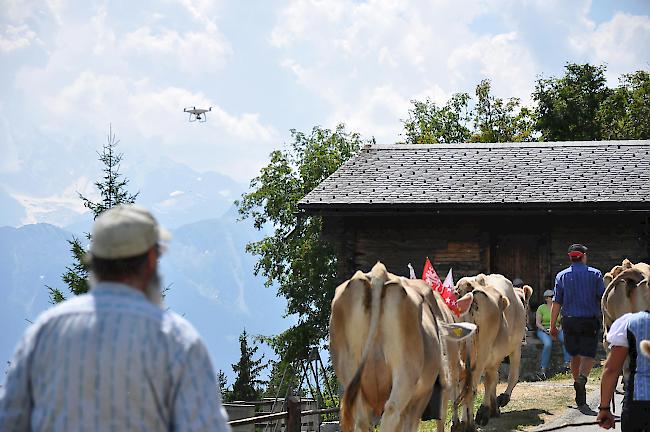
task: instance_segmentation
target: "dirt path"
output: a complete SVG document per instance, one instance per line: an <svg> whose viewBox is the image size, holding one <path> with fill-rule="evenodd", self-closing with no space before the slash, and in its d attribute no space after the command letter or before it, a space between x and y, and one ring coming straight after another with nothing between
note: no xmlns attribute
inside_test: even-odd
<svg viewBox="0 0 650 432"><path fill-rule="evenodd" d="M524 431L533 429L540 425L553 421L555 417L562 413L569 407L575 407L573 383L572 379L557 380L536 382L521 382L515 387L510 403L502 409L501 418L491 419L488 425L480 430L485 432L510 431ZM587 386L587 392L589 393L597 388L599 384L592 381ZM497 391L497 395L506 388L506 384L499 384Z"/></svg>
<svg viewBox="0 0 650 432"><path fill-rule="evenodd" d="M574 397L573 380L567 376L562 378L538 382L520 382L514 389L510 403L506 407L502 408L500 417L491 419L488 425L479 429L484 432L530 431L537 428L541 425L550 423L554 420L569 407L575 407ZM433 422L422 422L419 432L435 431L435 426ZM598 388L599 382L591 377L586 389L588 394ZM505 383L500 383L497 388L497 395L507 388ZM479 388L479 394L483 394L482 384Z"/></svg>

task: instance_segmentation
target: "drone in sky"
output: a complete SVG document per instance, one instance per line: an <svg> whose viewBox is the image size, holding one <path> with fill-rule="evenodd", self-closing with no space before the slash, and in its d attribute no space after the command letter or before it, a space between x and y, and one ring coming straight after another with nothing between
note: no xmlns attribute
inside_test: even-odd
<svg viewBox="0 0 650 432"><path fill-rule="evenodd" d="M211 111L212 106L207 109L193 107L191 108L186 108L185 107L184 112L189 113L189 122L193 122L197 121L202 122L206 122L206 113Z"/></svg>

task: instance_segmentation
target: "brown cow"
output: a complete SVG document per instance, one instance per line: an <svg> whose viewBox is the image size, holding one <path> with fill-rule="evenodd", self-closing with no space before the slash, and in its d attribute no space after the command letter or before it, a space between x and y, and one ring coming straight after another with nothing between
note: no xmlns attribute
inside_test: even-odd
<svg viewBox="0 0 650 432"><path fill-rule="evenodd" d="M356 430L366 431L380 417L383 431L417 431L420 417L431 397L434 387L440 392L447 390L450 385L445 355L448 351L443 334L451 333L460 339L472 333L451 327L438 320L444 315L439 309L439 296L422 281L400 278L387 272L383 264L377 263L369 273L356 272L354 276L337 288L332 304L330 323L330 349L332 361L338 378L345 389L341 404L341 430L346 432ZM438 417L442 417L441 409L437 409ZM443 426L439 420L438 427L441 431Z"/></svg>
<svg viewBox="0 0 650 432"><path fill-rule="evenodd" d="M529 298L533 288L525 289L518 295L510 281L502 275L495 274L461 278L455 288L460 295L473 294L471 306L460 318L477 325L477 331L471 339L471 380L467 382L469 387L463 397L462 425L451 430L475 431L474 419L481 426L487 425L490 417L500 416L499 407L505 406L509 402L511 393L518 381L521 356L521 345L526 326L525 298ZM497 399L496 392L498 369L505 356L509 358L508 388ZM474 399L477 386L484 373L485 375L484 387L485 393L481 407L477 410L475 419L472 418Z"/></svg>
<svg viewBox="0 0 650 432"><path fill-rule="evenodd" d="M648 289L647 281L643 280L650 278L650 265L643 263L632 264L629 260L625 259L621 266L616 266L609 272L604 277L606 289L601 300L601 306L603 315L604 337L607 331L615 320L624 314L630 312L636 312L650 308L647 302L646 297L642 295L643 291Z"/></svg>

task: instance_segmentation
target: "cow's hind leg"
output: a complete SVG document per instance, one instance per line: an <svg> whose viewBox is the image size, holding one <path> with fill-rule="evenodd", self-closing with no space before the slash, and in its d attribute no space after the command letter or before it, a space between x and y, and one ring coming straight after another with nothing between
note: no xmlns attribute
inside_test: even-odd
<svg viewBox="0 0 650 432"><path fill-rule="evenodd" d="M372 422L371 420L373 417L372 409L369 408L368 404L362 401L364 395L359 395L353 408L354 416L354 421L353 432L367 432L372 430Z"/></svg>
<svg viewBox="0 0 650 432"><path fill-rule="evenodd" d="M497 401L500 407L505 407L510 400L512 392L514 388L518 382L521 357L521 347L519 344L516 349L509 356L509 364L508 385L506 389L503 393L498 396Z"/></svg>
<svg viewBox="0 0 650 432"><path fill-rule="evenodd" d="M418 379L411 371L411 374L407 367L407 373L403 374L399 374L393 378L393 384L390 395L384 407L384 411L381 420L381 430L390 431L406 431L402 423L402 419L409 409L414 409L413 404L409 402L413 399L421 399L421 405L417 407L421 413L428 401L428 398L421 394L413 394L419 391L417 383ZM416 432L419 424L419 415L417 415L418 421L414 422Z"/></svg>
<svg viewBox="0 0 650 432"><path fill-rule="evenodd" d="M496 405L496 385L497 367L490 367L485 370L484 393L484 399L476 414L475 421L479 426L486 426Z"/></svg>
<svg viewBox="0 0 650 432"><path fill-rule="evenodd" d="M474 402L476 395L476 391L480 377L480 374L474 374L470 377L466 377L471 380L471 386L463 397L461 407L461 421L457 425L452 424L451 432L475 432L476 428L474 421L473 412Z"/></svg>

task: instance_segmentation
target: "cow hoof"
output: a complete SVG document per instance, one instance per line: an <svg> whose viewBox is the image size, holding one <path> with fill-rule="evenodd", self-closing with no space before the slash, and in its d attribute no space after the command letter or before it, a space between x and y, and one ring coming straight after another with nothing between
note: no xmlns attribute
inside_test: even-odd
<svg viewBox="0 0 650 432"><path fill-rule="evenodd" d="M453 424L450 432L477 432L476 426L472 423L473 424L468 424L465 422L458 422L460 423Z"/></svg>
<svg viewBox="0 0 650 432"><path fill-rule="evenodd" d="M490 417L492 418L496 418L500 417L500 410L498 406L494 405L493 405L490 411Z"/></svg>
<svg viewBox="0 0 650 432"><path fill-rule="evenodd" d="M499 406L499 407L503 407L507 405L509 403L510 399L510 395L506 393L501 393L497 398L497 402Z"/></svg>
<svg viewBox="0 0 650 432"><path fill-rule="evenodd" d="M463 422L456 422L458 423L453 423L451 427L450 432L466 432L465 423Z"/></svg>
<svg viewBox="0 0 650 432"><path fill-rule="evenodd" d="M479 426L483 426L487 425L489 420L490 416L489 408L485 405L481 405L477 411L475 417L475 421Z"/></svg>

